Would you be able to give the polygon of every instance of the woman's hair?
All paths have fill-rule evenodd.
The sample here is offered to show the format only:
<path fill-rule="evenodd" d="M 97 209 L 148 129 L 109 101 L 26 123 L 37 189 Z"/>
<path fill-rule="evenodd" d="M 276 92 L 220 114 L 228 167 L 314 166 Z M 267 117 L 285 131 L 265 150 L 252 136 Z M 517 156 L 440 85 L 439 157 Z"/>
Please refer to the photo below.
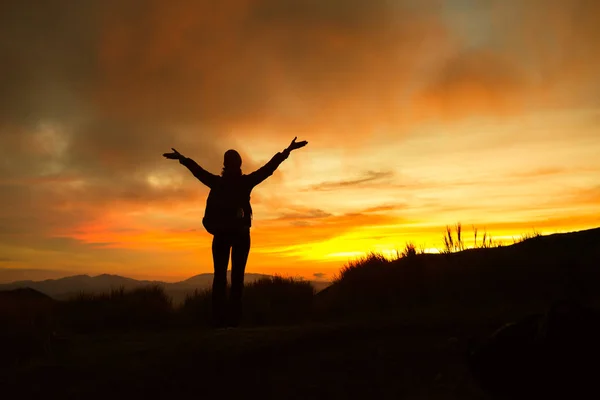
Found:
<path fill-rule="evenodd" d="M 242 175 L 241 167 L 242 161 L 240 154 L 236 151 L 232 149 L 229 150 L 224 153 L 224 164 L 221 176 L 238 176 Z"/>

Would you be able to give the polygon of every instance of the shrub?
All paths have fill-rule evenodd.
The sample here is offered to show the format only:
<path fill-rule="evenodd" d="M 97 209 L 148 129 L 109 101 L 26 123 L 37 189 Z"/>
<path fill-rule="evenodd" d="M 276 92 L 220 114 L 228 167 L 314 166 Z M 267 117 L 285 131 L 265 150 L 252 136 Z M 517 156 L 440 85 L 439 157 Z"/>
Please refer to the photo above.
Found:
<path fill-rule="evenodd" d="M 63 325 L 68 328 L 80 332 L 86 332 L 119 329 L 131 330 L 142 329 L 158 329 L 167 327 L 172 321 L 173 313 L 172 300 L 165 292 L 163 287 L 158 285 L 153 285 L 133 289 L 127 292 L 122 288 L 113 290 L 109 293 L 95 294 L 81 293 L 62 303 L 60 318 Z"/>
<path fill-rule="evenodd" d="M 188 294 L 178 311 L 181 318 L 182 323 L 187 326 L 193 325 L 194 326 L 200 326 L 205 327 L 210 326 L 212 301 L 211 296 L 213 291 L 209 289 L 199 291 L 196 289 L 193 294 Z"/>
<path fill-rule="evenodd" d="M 25 288 L 8 291 L 0 291 L 0 368 L 33 358 L 45 355 L 48 351 L 56 328 L 54 318 L 55 301 L 43 294 L 30 288 Z"/>
<path fill-rule="evenodd" d="M 372 269 L 380 270 L 385 266 L 389 264 L 390 260 L 380 253 L 371 252 L 364 256 L 350 261 L 341 268 L 338 274 L 334 277 L 333 282 L 338 283 L 342 281 L 347 281 L 356 280 L 361 281 L 366 275 L 370 275 L 373 273 Z"/>
<path fill-rule="evenodd" d="M 308 319 L 311 315 L 315 290 L 310 282 L 299 279 L 275 276 L 261 279 L 247 286 L 244 290 L 244 322 L 254 325 L 299 323 Z"/>
<path fill-rule="evenodd" d="M 277 276 L 260 279 L 245 286 L 243 294 L 243 318 L 242 323 L 246 325 L 268 325 L 300 323 L 308 319 L 311 314 L 315 288 L 307 281 Z M 210 289 L 202 291 L 195 291 L 193 295 L 187 296 L 179 312 L 184 324 L 204 327 L 210 325 L 211 318 L 212 292 Z"/>

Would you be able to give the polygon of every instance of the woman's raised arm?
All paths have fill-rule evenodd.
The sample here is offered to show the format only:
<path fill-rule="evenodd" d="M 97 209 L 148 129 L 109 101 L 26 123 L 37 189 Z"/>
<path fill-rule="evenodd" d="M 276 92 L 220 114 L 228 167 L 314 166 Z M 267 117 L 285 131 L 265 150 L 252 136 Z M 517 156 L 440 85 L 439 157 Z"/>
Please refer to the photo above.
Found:
<path fill-rule="evenodd" d="M 289 146 L 281 152 L 279 152 L 273 156 L 271 160 L 262 167 L 248 175 L 252 186 L 253 187 L 259 184 L 273 174 L 274 172 L 283 161 L 288 158 L 289 154 L 294 150 L 298 149 L 305 146 L 308 142 L 306 141 L 296 142 L 297 137 L 295 137 Z"/>
<path fill-rule="evenodd" d="M 193 175 L 204 184 L 210 188 L 212 188 L 219 177 L 207 171 L 197 164 L 193 159 L 185 157 L 172 147 L 173 153 L 164 153 L 163 156 L 168 159 L 172 159 L 179 160 L 180 163 L 188 168 Z"/>

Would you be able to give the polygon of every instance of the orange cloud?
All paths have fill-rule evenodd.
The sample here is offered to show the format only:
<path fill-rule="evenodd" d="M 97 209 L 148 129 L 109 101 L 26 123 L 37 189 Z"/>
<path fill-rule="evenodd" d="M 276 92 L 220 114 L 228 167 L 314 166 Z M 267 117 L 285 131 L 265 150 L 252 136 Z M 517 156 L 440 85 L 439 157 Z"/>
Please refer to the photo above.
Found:
<path fill-rule="evenodd" d="M 524 71 L 520 70 L 515 60 L 508 59 L 502 55 L 490 50 L 472 50 L 464 53 L 460 53 L 446 62 L 443 68 L 430 84 L 413 99 L 413 106 L 416 114 L 430 117 L 439 115 L 445 118 L 459 118 L 466 115 L 488 114 L 497 115 L 508 115 L 518 112 L 522 112 L 527 104 L 528 98 L 536 88 L 528 79 Z"/>

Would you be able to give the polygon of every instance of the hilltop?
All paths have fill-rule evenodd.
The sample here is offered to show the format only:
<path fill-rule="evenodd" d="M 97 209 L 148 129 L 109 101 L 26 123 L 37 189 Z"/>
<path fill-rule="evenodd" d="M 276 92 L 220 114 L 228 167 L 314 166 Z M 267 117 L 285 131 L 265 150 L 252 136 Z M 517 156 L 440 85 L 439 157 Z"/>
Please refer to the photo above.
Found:
<path fill-rule="evenodd" d="M 600 304 L 600 228 L 582 231 L 534 237 L 512 245 L 489 248 L 479 248 L 444 254 L 418 254 L 390 261 L 374 255 L 346 266 L 332 285 L 317 295 L 319 307 L 333 314 L 344 314 L 371 313 L 376 311 L 400 309 L 405 311 L 412 308 L 454 311 L 448 315 L 477 311 L 481 314 L 499 312 L 507 315 L 530 312 L 547 306 L 553 302 L 568 298 L 591 304 Z"/>

